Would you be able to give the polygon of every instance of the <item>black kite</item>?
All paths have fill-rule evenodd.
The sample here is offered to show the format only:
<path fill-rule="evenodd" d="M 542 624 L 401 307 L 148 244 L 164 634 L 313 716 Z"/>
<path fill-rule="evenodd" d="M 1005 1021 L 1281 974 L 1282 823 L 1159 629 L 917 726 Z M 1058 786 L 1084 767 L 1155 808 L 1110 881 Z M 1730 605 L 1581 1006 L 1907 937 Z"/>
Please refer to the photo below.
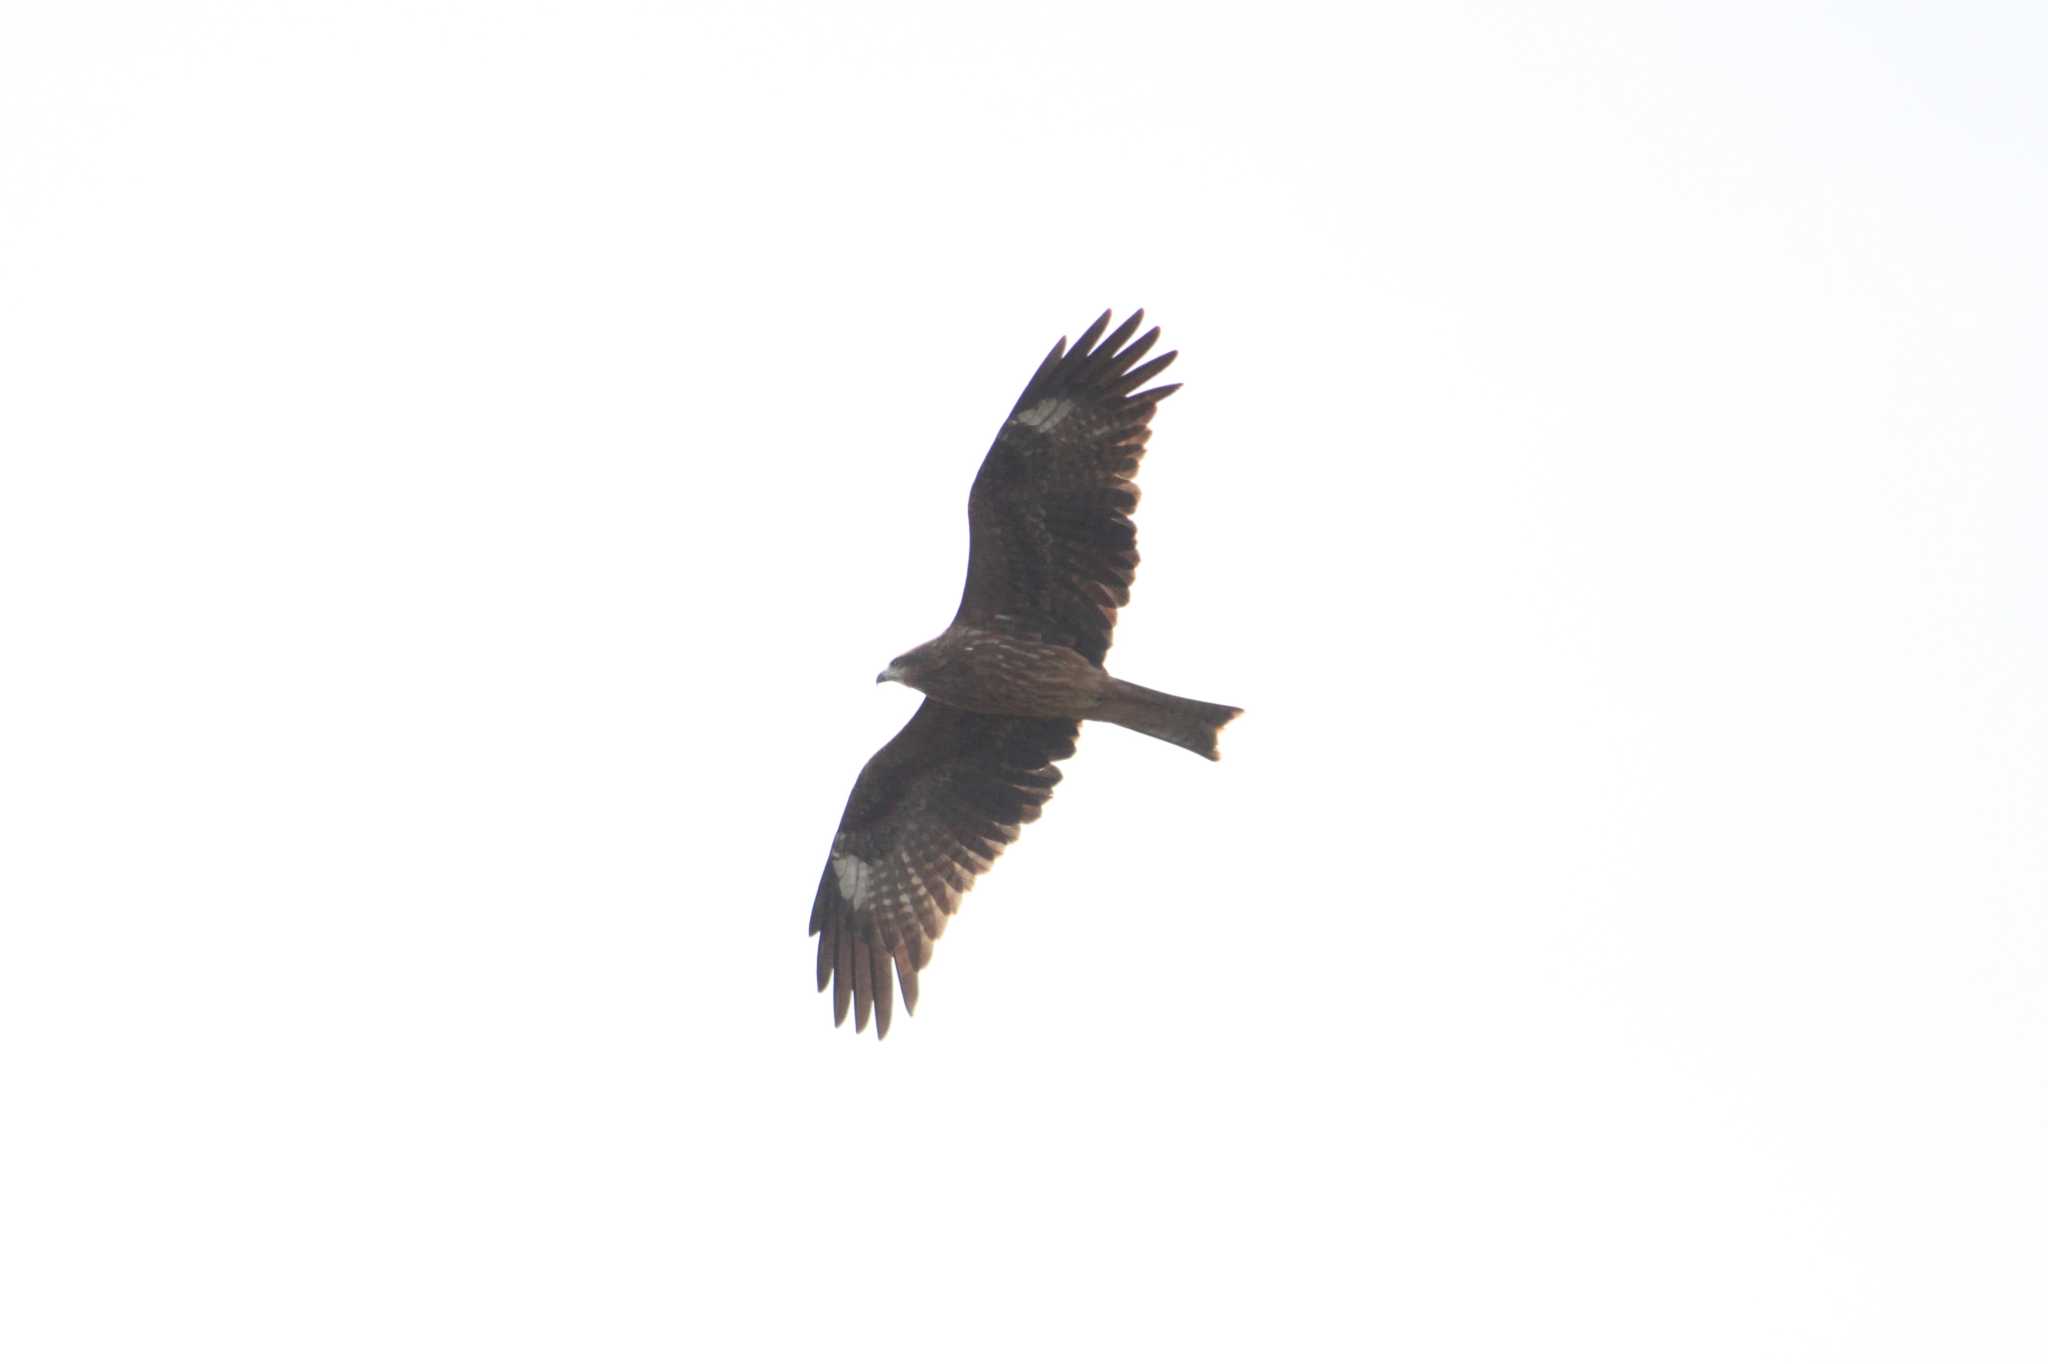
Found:
<path fill-rule="evenodd" d="M 960 607 L 946 632 L 895 659 L 876 681 L 902 681 L 928 697 L 906 726 L 865 765 L 851 793 L 815 898 L 809 932 L 819 937 L 817 985 L 833 987 L 835 1021 L 843 1024 L 851 1001 L 859 1032 L 873 1015 L 883 1037 L 893 1016 L 892 966 L 907 1009 L 914 1011 L 919 977 L 946 922 L 976 878 L 1039 812 L 1061 775 L 1053 763 L 1073 755 L 1081 719 L 1105 720 L 1215 758 L 1217 732 L 1241 711 L 1137 687 L 1102 671 L 1119 607 L 1126 605 L 1138 558 L 1131 514 L 1139 495 L 1133 483 L 1156 405 L 1179 385 L 1135 391 L 1171 363 L 1173 351 L 1139 365 L 1158 338 L 1157 327 L 1131 342 L 1143 316 L 1139 310 L 1106 338 L 1107 312 L 1068 350 L 1062 337 L 1034 373 L 981 465 L 969 498 L 970 560 Z"/>

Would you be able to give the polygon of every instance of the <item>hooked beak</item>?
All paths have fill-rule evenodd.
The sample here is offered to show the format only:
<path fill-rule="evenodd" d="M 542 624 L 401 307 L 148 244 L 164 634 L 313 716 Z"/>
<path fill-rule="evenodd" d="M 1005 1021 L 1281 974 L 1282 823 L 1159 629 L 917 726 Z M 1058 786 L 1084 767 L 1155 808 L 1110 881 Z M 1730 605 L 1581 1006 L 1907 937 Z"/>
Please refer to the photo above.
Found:
<path fill-rule="evenodd" d="M 899 673 L 895 666 L 891 665 L 880 673 L 875 680 L 878 685 L 886 682 L 899 680 Z"/>

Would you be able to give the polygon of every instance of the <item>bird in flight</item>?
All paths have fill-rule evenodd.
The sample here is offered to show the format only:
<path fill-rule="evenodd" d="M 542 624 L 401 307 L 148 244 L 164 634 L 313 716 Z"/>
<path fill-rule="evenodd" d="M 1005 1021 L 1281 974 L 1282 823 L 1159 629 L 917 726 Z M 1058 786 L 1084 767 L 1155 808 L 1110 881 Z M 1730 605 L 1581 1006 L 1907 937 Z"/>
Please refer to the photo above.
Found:
<path fill-rule="evenodd" d="M 818 937 L 817 988 L 832 988 L 835 1023 L 844 1024 L 851 1003 L 859 1032 L 874 1018 L 878 1038 L 890 1029 L 895 982 L 910 1012 L 935 941 L 977 876 L 1038 816 L 1061 775 L 1053 764 L 1074 754 L 1081 719 L 1108 721 L 1216 759 L 1217 732 L 1241 711 L 1127 684 L 1102 670 L 1119 608 L 1127 603 L 1138 559 L 1131 513 L 1139 498 L 1134 482 L 1156 406 L 1180 385 L 1141 388 L 1176 357 L 1172 351 L 1140 364 L 1159 338 L 1157 327 L 1132 340 L 1143 320 L 1141 309 L 1110 333 L 1107 311 L 1071 347 L 1057 342 L 1026 385 L 982 463 L 969 497 L 970 554 L 958 613 L 943 634 L 895 658 L 877 679 L 909 685 L 927 697 L 905 727 L 867 762 L 853 787 L 816 892 L 809 933 Z"/>

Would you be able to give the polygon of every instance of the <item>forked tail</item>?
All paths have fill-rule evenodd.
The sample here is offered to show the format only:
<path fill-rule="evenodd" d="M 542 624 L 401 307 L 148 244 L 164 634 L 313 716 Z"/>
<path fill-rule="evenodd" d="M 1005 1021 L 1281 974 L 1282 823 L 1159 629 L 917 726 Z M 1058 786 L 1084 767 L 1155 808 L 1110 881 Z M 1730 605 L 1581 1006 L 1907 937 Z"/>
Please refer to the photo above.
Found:
<path fill-rule="evenodd" d="M 1213 761 L 1218 760 L 1217 739 L 1220 729 L 1242 713 L 1240 708 L 1192 700 L 1111 678 L 1111 688 L 1088 718 L 1120 725 L 1193 751 Z"/>

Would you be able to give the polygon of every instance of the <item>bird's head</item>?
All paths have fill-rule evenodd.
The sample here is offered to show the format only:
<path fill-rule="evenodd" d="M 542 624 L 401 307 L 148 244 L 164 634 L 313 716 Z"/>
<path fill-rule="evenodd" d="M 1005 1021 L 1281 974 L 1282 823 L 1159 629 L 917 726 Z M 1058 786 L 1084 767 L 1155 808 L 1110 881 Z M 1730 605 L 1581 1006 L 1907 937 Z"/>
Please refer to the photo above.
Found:
<path fill-rule="evenodd" d="M 929 657 L 933 642 L 929 641 L 897 657 L 876 677 L 877 684 L 893 681 L 915 687 Z"/>

